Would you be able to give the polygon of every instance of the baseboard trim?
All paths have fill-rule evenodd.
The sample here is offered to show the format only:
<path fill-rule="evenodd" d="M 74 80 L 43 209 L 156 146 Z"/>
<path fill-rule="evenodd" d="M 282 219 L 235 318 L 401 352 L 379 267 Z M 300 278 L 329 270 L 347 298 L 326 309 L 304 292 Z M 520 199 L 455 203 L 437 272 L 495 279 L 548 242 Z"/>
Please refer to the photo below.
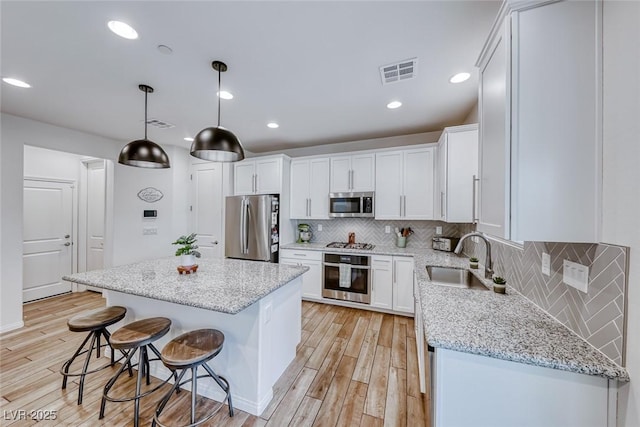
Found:
<path fill-rule="evenodd" d="M 21 322 L 17 322 L 6 325 L 1 325 L 0 328 L 0 333 L 8 332 L 17 329 L 24 327 L 24 321 L 19 321 Z"/>

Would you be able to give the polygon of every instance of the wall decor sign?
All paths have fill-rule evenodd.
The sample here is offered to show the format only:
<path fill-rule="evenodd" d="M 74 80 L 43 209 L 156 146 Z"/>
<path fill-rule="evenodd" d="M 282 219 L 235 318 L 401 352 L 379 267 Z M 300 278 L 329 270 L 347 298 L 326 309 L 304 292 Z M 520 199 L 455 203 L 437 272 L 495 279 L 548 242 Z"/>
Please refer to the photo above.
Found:
<path fill-rule="evenodd" d="M 137 193 L 138 198 L 146 202 L 151 203 L 157 202 L 163 198 L 163 193 L 159 190 L 153 187 L 148 187 L 141 190 Z"/>

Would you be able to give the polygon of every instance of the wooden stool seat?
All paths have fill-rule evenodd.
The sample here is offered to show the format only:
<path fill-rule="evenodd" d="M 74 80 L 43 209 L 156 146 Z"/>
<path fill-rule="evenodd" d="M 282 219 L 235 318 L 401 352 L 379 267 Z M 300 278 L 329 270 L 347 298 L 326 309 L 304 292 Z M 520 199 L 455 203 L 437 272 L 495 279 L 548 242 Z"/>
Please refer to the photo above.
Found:
<path fill-rule="evenodd" d="M 112 347 L 118 349 L 136 348 L 152 342 L 163 336 L 169 331 L 171 324 L 171 320 L 163 317 L 154 317 L 133 322 L 122 327 L 113 333 L 110 340 Z"/>
<path fill-rule="evenodd" d="M 224 335 L 221 331 L 213 329 L 200 329 L 185 333 L 171 340 L 163 349 L 161 353 L 161 357 L 164 364 L 168 367 L 174 369 L 180 369 L 199 364 L 212 358 L 218 354 L 222 348 L 224 341 Z"/>
<path fill-rule="evenodd" d="M 67 324 L 70 331 L 75 332 L 93 331 L 94 330 L 101 329 L 118 322 L 124 318 L 126 314 L 126 308 L 119 306 L 113 306 L 105 308 L 89 311 L 75 316 L 68 320 Z"/>

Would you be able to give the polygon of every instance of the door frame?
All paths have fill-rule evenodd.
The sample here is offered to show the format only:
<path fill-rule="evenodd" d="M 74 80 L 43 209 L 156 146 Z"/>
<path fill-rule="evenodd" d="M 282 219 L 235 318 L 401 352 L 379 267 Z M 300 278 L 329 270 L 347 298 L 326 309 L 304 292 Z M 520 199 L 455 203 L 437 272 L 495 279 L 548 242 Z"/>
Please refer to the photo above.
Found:
<path fill-rule="evenodd" d="M 23 193 L 25 181 L 50 182 L 50 183 L 67 184 L 71 185 L 72 191 L 72 216 L 71 239 L 73 250 L 71 251 L 72 263 L 72 267 L 71 272 L 75 274 L 78 270 L 78 224 L 78 183 L 74 180 L 69 180 L 56 178 L 36 177 L 24 175 L 23 178 Z M 72 292 L 75 292 L 75 285 L 72 283 Z M 24 207 L 22 213 L 22 218 L 24 218 Z M 24 281 L 21 286 L 24 290 Z"/>

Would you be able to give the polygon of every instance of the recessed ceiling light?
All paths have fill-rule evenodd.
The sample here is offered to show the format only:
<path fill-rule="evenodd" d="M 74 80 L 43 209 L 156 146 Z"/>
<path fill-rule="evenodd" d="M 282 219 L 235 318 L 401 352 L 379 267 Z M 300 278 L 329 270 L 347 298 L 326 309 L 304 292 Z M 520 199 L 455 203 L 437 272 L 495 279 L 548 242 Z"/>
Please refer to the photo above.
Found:
<path fill-rule="evenodd" d="M 470 73 L 464 72 L 456 74 L 449 79 L 450 83 L 460 83 L 465 81 L 469 79 L 470 77 Z"/>
<path fill-rule="evenodd" d="M 274 122 L 270 122 L 267 124 L 267 128 L 268 127 L 272 129 L 275 129 L 279 127 L 279 124 Z"/>
<path fill-rule="evenodd" d="M 31 85 L 23 81 L 13 78 L 6 77 L 1 79 L 6 83 L 17 87 L 24 88 L 29 88 L 32 86 Z"/>
<path fill-rule="evenodd" d="M 234 95 L 227 91 L 221 91 L 216 94 L 222 99 L 228 100 L 233 99 Z"/>
<path fill-rule="evenodd" d="M 387 108 L 391 109 L 395 109 L 400 107 L 403 104 L 399 101 L 393 101 L 387 104 Z"/>
<path fill-rule="evenodd" d="M 138 38 L 138 34 L 134 28 L 123 22 L 114 20 L 108 22 L 108 26 L 110 30 L 119 36 L 130 40 Z"/>
<path fill-rule="evenodd" d="M 190 142 L 194 141 L 194 138 L 190 137 L 185 137 L 184 140 Z"/>

